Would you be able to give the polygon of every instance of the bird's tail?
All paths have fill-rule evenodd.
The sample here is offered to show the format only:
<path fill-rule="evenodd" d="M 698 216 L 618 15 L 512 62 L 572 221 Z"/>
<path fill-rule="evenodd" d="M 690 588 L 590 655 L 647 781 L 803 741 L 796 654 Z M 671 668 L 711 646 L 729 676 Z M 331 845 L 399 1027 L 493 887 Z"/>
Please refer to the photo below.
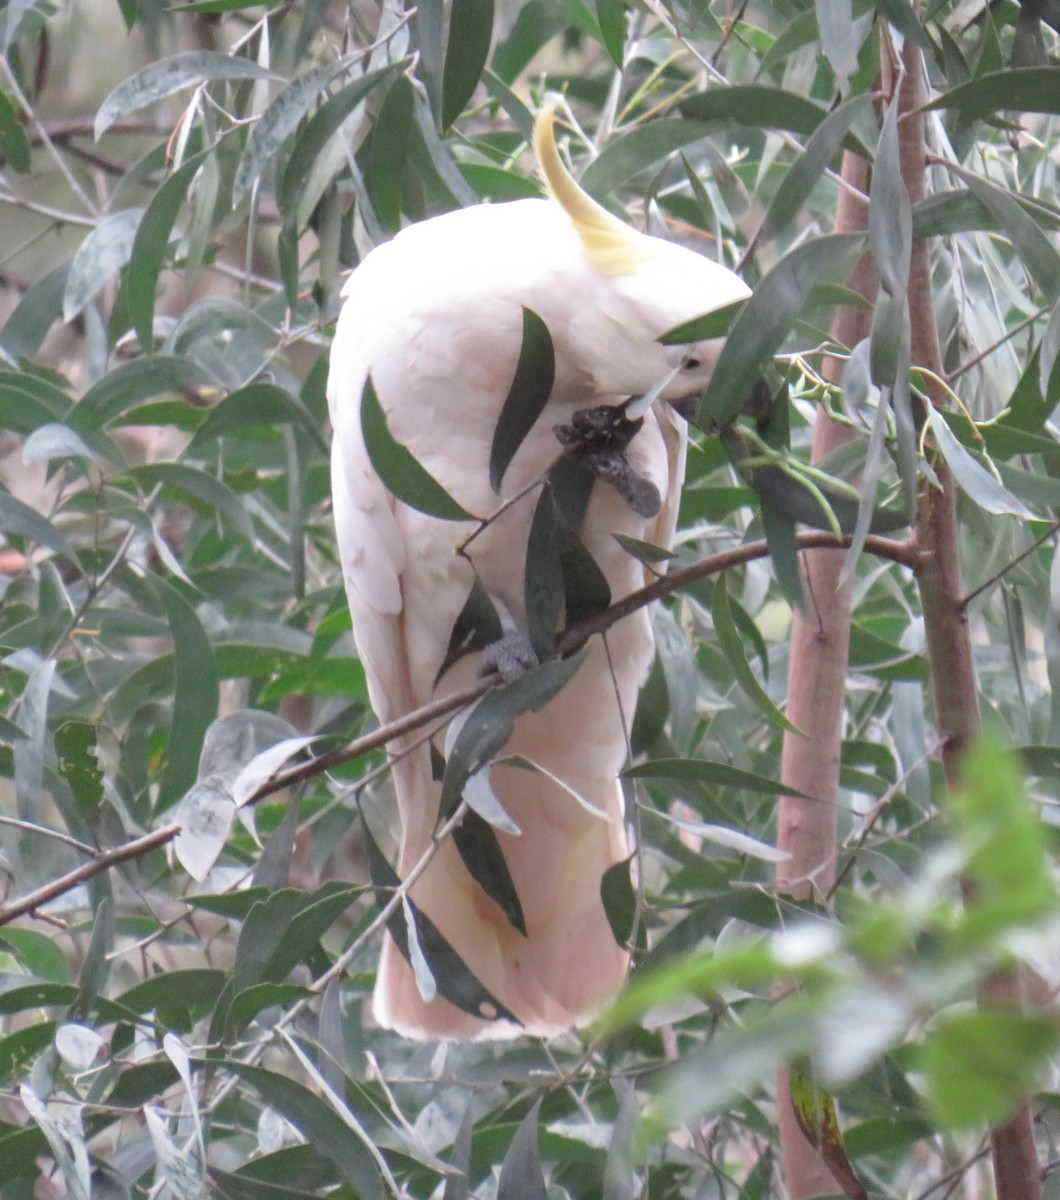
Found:
<path fill-rule="evenodd" d="M 600 895 L 604 872 L 629 856 L 618 775 L 627 752 L 622 713 L 630 714 L 642 673 L 641 655 L 633 655 L 634 677 L 618 688 L 601 646 L 596 646 L 569 684 L 542 711 L 521 716 L 504 754 L 537 764 L 543 771 L 500 762 L 491 769 L 491 787 L 522 833 L 495 832 L 521 909 L 523 932 L 472 876 L 451 840 L 442 845 L 410 892 L 415 906 L 438 930 L 489 995 L 519 1021 L 492 1020 L 461 1009 L 440 995 L 425 1000 L 412 968 L 391 937 L 385 942 L 373 1006 L 378 1022 L 411 1037 L 468 1039 L 511 1036 L 523 1032 L 546 1036 L 588 1021 L 622 986 L 630 962 L 627 950 L 616 941 Z M 438 785 L 432 778 L 429 755 L 425 747 L 396 764 L 394 779 L 405 827 L 400 870 L 406 876 L 429 846 L 438 810 Z"/>

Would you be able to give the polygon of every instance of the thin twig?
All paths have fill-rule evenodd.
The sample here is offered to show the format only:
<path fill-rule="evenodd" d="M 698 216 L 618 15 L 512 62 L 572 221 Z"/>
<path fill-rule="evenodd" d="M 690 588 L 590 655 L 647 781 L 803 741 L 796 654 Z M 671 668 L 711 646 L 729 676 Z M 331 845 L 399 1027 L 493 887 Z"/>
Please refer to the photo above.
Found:
<path fill-rule="evenodd" d="M 70 891 L 82 883 L 118 864 L 141 857 L 173 840 L 181 830 L 178 824 L 171 824 L 110 850 L 100 853 L 90 861 L 28 894 L 19 900 L 0 908 L 0 927 L 22 916 L 31 913 L 40 906 Z"/>
<path fill-rule="evenodd" d="M 1051 308 L 1047 306 L 1032 314 L 1008 330 L 1004 335 L 944 376 L 946 382 L 951 385 L 958 377 L 977 366 L 981 362 L 1006 344 L 1025 329 L 1050 313 Z"/>
<path fill-rule="evenodd" d="M 960 607 L 965 610 L 970 602 L 983 592 L 999 581 L 1010 570 L 1032 554 L 1045 542 L 1054 536 L 1060 529 L 1060 519 L 1057 519 L 1033 542 L 1019 554 L 994 574 L 962 598 L 960 602 Z"/>

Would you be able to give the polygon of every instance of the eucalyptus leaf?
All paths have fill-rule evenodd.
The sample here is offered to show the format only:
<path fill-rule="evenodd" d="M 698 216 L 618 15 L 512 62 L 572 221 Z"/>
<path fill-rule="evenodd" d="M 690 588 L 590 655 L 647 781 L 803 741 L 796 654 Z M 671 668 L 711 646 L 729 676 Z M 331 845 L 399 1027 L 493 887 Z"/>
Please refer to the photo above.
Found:
<path fill-rule="evenodd" d="M 194 50 L 181 52 L 153 62 L 125 80 L 109 93 L 97 111 L 93 132 L 97 140 L 118 120 L 186 87 L 212 80 L 225 79 L 271 79 L 277 77 L 250 59 L 208 50 Z"/>
<path fill-rule="evenodd" d="M 555 372 L 555 357 L 551 338 L 547 326 L 536 313 L 524 306 L 521 347 L 515 373 L 495 428 L 490 455 L 490 481 L 494 491 L 499 493 L 505 473 L 516 453 L 541 414 L 551 394 Z"/>
<path fill-rule="evenodd" d="M 1026 520 L 1037 520 L 1042 519 L 1015 497 L 988 469 L 983 466 L 960 444 L 939 412 L 932 407 L 928 414 L 930 425 L 940 449 L 958 484 L 974 502 L 986 511 L 1001 515 L 1005 514 L 1018 516 Z"/>
<path fill-rule="evenodd" d="M 364 385 L 361 404 L 361 420 L 367 454 L 379 477 L 395 497 L 413 508 L 443 520 L 459 521 L 473 519 L 390 433 L 384 411 L 378 399 L 370 377 Z"/>

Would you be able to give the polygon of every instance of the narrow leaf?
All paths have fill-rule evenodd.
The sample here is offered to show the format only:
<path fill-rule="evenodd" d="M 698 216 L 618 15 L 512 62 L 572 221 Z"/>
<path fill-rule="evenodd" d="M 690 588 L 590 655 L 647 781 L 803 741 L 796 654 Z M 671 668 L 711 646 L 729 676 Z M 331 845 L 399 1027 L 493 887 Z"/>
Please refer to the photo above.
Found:
<path fill-rule="evenodd" d="M 136 232 L 145 210 L 141 208 L 129 208 L 104 217 L 79 246 L 70 265 L 65 282 L 62 319 L 68 322 L 81 313 L 88 304 L 114 277 L 129 261 L 132 254 Z"/>
<path fill-rule="evenodd" d="M 170 806 L 189 789 L 195 780 L 199 758 L 207 728 L 216 716 L 219 700 L 219 690 L 217 670 L 209 640 L 191 605 L 173 586 L 156 577 L 155 586 L 161 593 L 172 635 L 174 670 L 173 713 L 166 755 L 166 763 L 160 786 L 158 805 L 160 810 Z"/>
<path fill-rule="evenodd" d="M 213 151 L 205 151 L 188 159 L 167 178 L 155 193 L 136 229 L 130 255 L 130 264 L 125 283 L 125 293 L 129 311 L 142 351 L 149 354 L 153 348 L 153 323 L 157 286 L 175 222 L 190 187 L 204 160 Z"/>
<path fill-rule="evenodd" d="M 408 903 L 416 922 L 420 945 L 442 996 L 461 1010 L 486 1021 L 506 1020 L 518 1025 L 518 1018 L 490 993 L 475 976 L 426 914 L 421 913 L 413 901 Z M 400 880 L 387 861 L 365 821 L 363 825 L 370 874 L 380 909 L 389 902 L 391 893 L 400 886 Z M 406 922 L 402 912 L 393 912 L 387 923 L 387 929 L 402 956 L 410 962 Z"/>
<path fill-rule="evenodd" d="M 182 52 L 152 63 L 121 83 L 105 98 L 96 115 L 94 133 L 96 140 L 116 121 L 183 88 L 209 80 L 249 78 L 264 79 L 277 77 L 251 60 L 213 51 L 202 50 Z"/>
<path fill-rule="evenodd" d="M 869 1200 L 867 1191 L 855 1173 L 844 1148 L 833 1098 L 805 1075 L 793 1069 L 790 1072 L 790 1092 L 793 1110 L 800 1128 L 809 1142 L 819 1149 L 832 1176 L 851 1200 Z"/>
<path fill-rule="evenodd" d="M 521 903 L 494 829 L 483 817 L 471 808 L 453 834 L 453 841 L 464 864 L 473 878 L 501 909 L 512 926 L 526 937 L 527 931 Z"/>
<path fill-rule="evenodd" d="M 554 381 L 555 358 L 552 340 L 546 325 L 536 313 L 524 306 L 522 339 L 516 371 L 495 428 L 490 455 L 490 481 L 495 493 L 499 493 L 505 472 L 525 438 L 533 427 L 548 401 Z"/>
<path fill-rule="evenodd" d="M 632 856 L 613 865 L 606 870 L 601 880 L 600 893 L 606 916 L 616 941 L 622 948 L 629 948 L 636 921 L 637 899 L 632 880 Z"/>
<path fill-rule="evenodd" d="M 474 520 L 420 464 L 409 451 L 392 437 L 370 377 L 364 385 L 361 406 L 361 420 L 366 449 L 372 465 L 384 484 L 397 499 L 420 511 L 443 520 Z"/>
<path fill-rule="evenodd" d="M 1015 515 L 1029 520 L 1042 519 L 1009 492 L 995 476 L 978 462 L 958 441 L 937 409 L 930 407 L 928 414 L 931 427 L 941 452 L 959 485 L 973 501 L 986 511 L 997 514 Z"/>
<path fill-rule="evenodd" d="M 732 766 L 727 763 L 691 758 L 652 759 L 627 768 L 622 773 L 625 778 L 654 778 L 695 781 L 729 789 L 741 789 L 767 795 L 792 795 L 811 800 L 808 795 L 783 785 L 777 780 Z"/>
<path fill-rule="evenodd" d="M 337 61 L 309 69 L 292 81 L 271 101 L 254 124 L 235 173 L 232 185 L 232 204 L 235 208 L 248 192 L 260 179 L 268 164 L 276 158 L 282 144 L 294 131 L 334 78 L 350 65 L 352 57 L 348 56 Z"/>
<path fill-rule="evenodd" d="M 759 284 L 735 323 L 724 346 L 709 385 L 700 402 L 696 423 L 706 431 L 728 424 L 736 417 L 746 400 L 750 384 L 758 375 L 762 364 L 778 350 L 805 304 L 816 281 L 860 245 L 860 236 L 839 234 L 822 237 L 798 246 L 778 262 Z"/>
<path fill-rule="evenodd" d="M 493 0 L 454 0 L 451 9 L 442 84 L 442 129 L 447 129 L 461 113 L 477 87 L 488 56 L 493 30 L 494 16 Z"/>
<path fill-rule="evenodd" d="M 564 606 L 564 581 L 558 543 L 559 519 L 549 486 L 541 490 L 532 520 L 527 544 L 524 577 L 526 619 L 529 641 L 539 661 L 544 662 L 553 657 L 558 626 Z"/>
<path fill-rule="evenodd" d="M 771 201 L 757 237 L 759 241 L 769 238 L 785 228 L 804 207 L 806 201 L 822 175 L 836 156 L 852 123 L 871 103 L 871 96 L 862 95 L 842 103 L 824 119 L 809 138 L 802 153 L 790 169 Z M 818 0 L 819 7 L 823 0 Z"/>
<path fill-rule="evenodd" d="M 725 577 L 721 575 L 715 586 L 712 608 L 712 618 L 719 645 L 733 669 L 737 681 L 747 696 L 767 719 L 779 728 L 802 736 L 801 731 L 788 720 L 768 696 L 755 675 L 746 656 L 742 641 L 732 616 Z"/>
<path fill-rule="evenodd" d="M 1060 67 L 1055 65 L 1046 67 L 1006 69 L 985 74 L 951 89 L 924 107 L 926 109 L 958 109 L 972 116 L 992 116 L 1000 110 L 1060 114 Z"/>
<path fill-rule="evenodd" d="M 585 657 L 584 650 L 567 659 L 547 662 L 485 695 L 470 710 L 448 755 L 442 785 L 442 805 L 449 806 L 460 797 L 467 779 L 475 772 L 488 765 L 510 739 L 516 718 L 526 711 L 538 711 L 554 697 L 576 673 Z"/>
<path fill-rule="evenodd" d="M 502 1163 L 496 1191 L 496 1200 L 547 1200 L 547 1190 L 538 1145 L 538 1122 L 541 1100 L 538 1100 L 520 1123 Z"/>
<path fill-rule="evenodd" d="M 6 541 L 9 535 L 25 538 L 60 555 L 76 567 L 79 563 L 75 550 L 66 538 L 53 524 L 31 507 L 0 488 L 0 536 Z"/>
<path fill-rule="evenodd" d="M 908 282 L 912 241 L 912 218 L 910 202 L 901 171 L 897 125 L 899 104 L 895 101 L 889 106 L 880 134 L 871 178 L 869 210 L 869 237 L 881 281 L 885 290 L 894 297 L 905 291 Z"/>

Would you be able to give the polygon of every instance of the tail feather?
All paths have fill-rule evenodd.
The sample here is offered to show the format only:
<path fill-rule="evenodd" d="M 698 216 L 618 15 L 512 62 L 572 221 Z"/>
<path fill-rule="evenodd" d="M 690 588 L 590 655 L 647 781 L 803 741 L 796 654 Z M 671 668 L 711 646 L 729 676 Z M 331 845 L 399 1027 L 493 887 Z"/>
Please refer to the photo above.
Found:
<path fill-rule="evenodd" d="M 627 951 L 616 942 L 601 899 L 601 883 L 606 870 L 629 855 L 618 774 L 625 757 L 625 736 L 613 677 L 601 648 L 596 646 L 568 687 L 540 712 L 522 716 L 504 753 L 526 757 L 563 782 L 564 787 L 540 772 L 502 763 L 491 768 L 492 789 L 523 832 L 518 836 L 500 832 L 497 836 L 523 909 L 527 934 L 520 933 L 468 872 L 451 841 L 443 844 L 410 892 L 414 903 L 437 927 L 482 985 L 521 1021 L 521 1028 L 464 1013 L 440 996 L 424 1001 L 412 970 L 389 937 L 383 949 L 374 1002 L 376 1019 L 408 1036 L 470 1039 L 511 1036 L 521 1031 L 546 1036 L 589 1021 L 621 987 L 630 963 Z M 438 811 L 438 785 L 431 779 L 428 752 L 424 748 L 398 763 L 394 777 L 405 826 L 400 872 L 406 876 L 429 847 Z M 642 646 L 628 656 L 618 691 L 625 712 L 631 712 L 646 657 Z M 570 793 L 574 791 L 598 812 L 591 812 Z M 624 640 L 637 633 L 635 617 Z"/>

